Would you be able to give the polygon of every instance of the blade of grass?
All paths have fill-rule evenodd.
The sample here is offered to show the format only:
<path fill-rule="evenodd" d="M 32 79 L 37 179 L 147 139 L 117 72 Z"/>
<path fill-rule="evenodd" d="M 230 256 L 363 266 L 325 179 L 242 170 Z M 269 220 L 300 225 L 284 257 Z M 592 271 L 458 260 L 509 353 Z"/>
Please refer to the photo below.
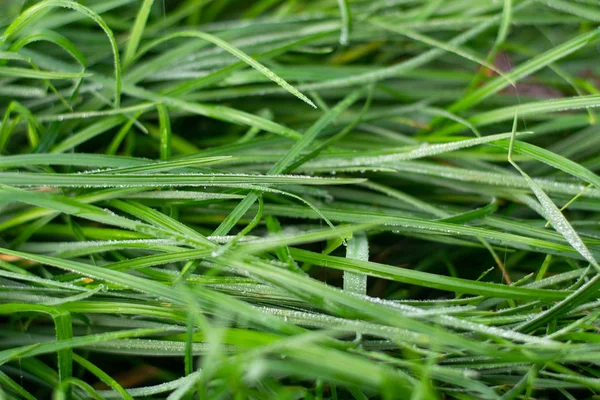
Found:
<path fill-rule="evenodd" d="M 127 68 L 135 58 L 138 46 L 142 38 L 148 17 L 150 13 L 154 0 L 144 0 L 139 10 L 131 30 L 123 58 L 123 67 Z"/>
<path fill-rule="evenodd" d="M 65 8 L 77 11 L 82 14 L 91 19 L 100 26 L 106 35 L 110 43 L 113 54 L 115 81 L 115 96 L 114 105 L 116 109 L 120 106 L 121 86 L 121 64 L 119 58 L 119 53 L 117 44 L 111 29 L 101 17 L 96 12 L 85 6 L 70 0 L 45 0 L 30 7 L 20 14 L 5 30 L 0 38 L 0 43 L 7 42 L 20 31 L 35 20 L 36 14 L 44 12 L 48 9 L 55 8 Z"/>
<path fill-rule="evenodd" d="M 369 249 L 366 235 L 359 233 L 353 236 L 348 242 L 346 254 L 346 258 L 368 261 L 369 255 Z M 367 275 L 359 274 L 352 272 L 344 271 L 343 280 L 343 287 L 345 291 L 362 295 L 366 295 L 367 289 Z"/>
<path fill-rule="evenodd" d="M 213 35 L 199 31 L 181 31 L 165 36 L 150 43 L 140 50 L 139 54 L 143 54 L 154 47 L 166 41 L 178 38 L 196 38 L 208 41 L 220 47 L 246 63 L 280 86 L 285 90 L 314 108 L 317 106 L 307 97 L 294 87 L 262 64 L 257 61 L 229 43 Z"/>
<path fill-rule="evenodd" d="M 317 120 L 305 133 L 285 154 L 274 166 L 269 169 L 269 173 L 278 174 L 287 172 L 288 167 L 292 165 L 294 159 L 298 157 L 303 149 L 307 147 L 325 127 L 331 123 L 335 118 L 359 99 L 363 92 L 362 90 L 356 90 L 350 94 L 343 100 Z M 213 233 L 215 235 L 226 235 L 254 203 L 257 199 L 256 194 L 251 193 L 232 211 Z"/>

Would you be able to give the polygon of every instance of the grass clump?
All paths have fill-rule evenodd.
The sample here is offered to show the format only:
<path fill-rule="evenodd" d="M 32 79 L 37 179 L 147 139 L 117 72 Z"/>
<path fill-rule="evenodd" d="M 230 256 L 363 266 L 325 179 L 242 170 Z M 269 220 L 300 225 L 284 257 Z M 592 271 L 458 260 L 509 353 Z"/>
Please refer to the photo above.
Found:
<path fill-rule="evenodd" d="M 458 399 L 593 398 L 600 388 L 598 332 L 600 228 L 600 145 L 595 108 L 600 106 L 598 55 L 600 13 L 595 1 L 506 1 L 272 0 L 106 1 L 28 0 L 0 3 L 0 318 L 0 398 L 337 399 Z"/>

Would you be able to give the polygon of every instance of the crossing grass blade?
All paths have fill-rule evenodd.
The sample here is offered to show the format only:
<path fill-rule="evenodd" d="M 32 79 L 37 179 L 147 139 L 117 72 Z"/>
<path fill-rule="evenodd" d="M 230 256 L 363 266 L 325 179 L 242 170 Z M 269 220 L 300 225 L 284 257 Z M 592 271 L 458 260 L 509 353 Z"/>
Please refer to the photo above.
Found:
<path fill-rule="evenodd" d="M 300 154 L 316 137 L 319 133 L 341 113 L 353 104 L 362 94 L 362 90 L 356 90 L 348 95 L 344 100 L 339 103 L 332 109 L 328 111 L 312 125 L 309 129 L 284 155 L 274 166 L 269 169 L 269 173 L 278 174 L 286 172 L 288 168 Z M 251 193 L 233 210 L 214 232 L 215 235 L 222 235 L 227 234 L 258 198 L 255 193 Z"/>
<path fill-rule="evenodd" d="M 115 95 L 114 104 L 116 109 L 120 106 L 121 86 L 121 66 L 117 44 L 111 29 L 101 17 L 95 12 L 87 7 L 73 1 L 67 0 L 45 0 L 27 9 L 16 18 L 5 30 L 0 38 L 1 43 L 6 43 L 20 31 L 35 20 L 36 14 L 44 12 L 52 8 L 62 8 L 71 9 L 76 11 L 91 19 L 101 27 L 108 39 L 110 43 L 113 56 L 115 80 Z"/>
<path fill-rule="evenodd" d="M 523 171 L 511 158 L 514 139 L 514 132 L 516 131 L 517 119 L 517 114 L 515 113 L 513 129 L 513 136 L 511 139 L 508 155 L 509 162 L 518 170 L 525 179 L 540 203 L 544 211 L 544 215 L 552 224 L 557 231 L 561 233 L 568 242 L 593 266 L 600 272 L 600 266 L 581 239 L 577 233 L 552 201 L 536 182 L 531 179 L 528 174 Z"/>
<path fill-rule="evenodd" d="M 547 291 L 535 293 L 516 287 L 510 287 L 501 285 L 485 284 L 481 282 L 473 282 L 458 280 L 455 278 L 436 276 L 409 270 L 401 271 L 396 271 L 392 268 L 388 268 L 364 261 L 344 259 L 337 257 L 328 256 L 311 253 L 307 251 L 296 249 L 291 249 L 292 255 L 301 261 L 310 262 L 317 265 L 321 265 L 331 268 L 338 268 L 357 273 L 364 273 L 371 276 L 386 278 L 414 284 L 424 285 L 428 287 L 472 294 L 482 294 L 488 296 L 496 296 L 508 298 L 539 299 L 553 299 L 564 298 L 565 293 L 554 293 Z"/>
<path fill-rule="evenodd" d="M 0 398 L 108 399 L 163 398 L 451 399 L 588 398 L 597 394 L 600 356 L 597 335 L 600 241 L 600 148 L 593 109 L 600 105 L 597 64 L 598 14 L 592 1 L 393 0 L 245 1 L 16 0 L 0 17 Z"/>
<path fill-rule="evenodd" d="M 149 44 L 140 50 L 141 55 L 156 46 L 166 41 L 181 37 L 202 39 L 210 42 L 222 48 L 232 54 L 252 67 L 293 95 L 316 109 L 316 106 L 314 103 L 297 89 L 281 78 L 269 69 L 234 46 L 216 36 L 204 32 L 196 31 L 182 31 L 161 38 Z"/>

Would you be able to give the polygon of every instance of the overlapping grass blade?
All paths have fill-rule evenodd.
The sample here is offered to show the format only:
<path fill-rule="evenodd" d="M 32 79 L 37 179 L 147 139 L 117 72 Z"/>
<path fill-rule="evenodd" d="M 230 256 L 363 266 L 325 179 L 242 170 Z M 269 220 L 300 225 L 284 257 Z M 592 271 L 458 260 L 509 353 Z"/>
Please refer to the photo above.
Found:
<path fill-rule="evenodd" d="M 598 146 L 591 109 L 600 104 L 595 86 L 598 32 L 593 2 L 537 1 L 392 0 L 307 2 L 263 0 L 256 2 L 191 0 L 183 2 L 113 0 L 15 2 L 0 19 L 0 153 L 0 312 L 5 323 L 0 331 L 0 397 L 19 398 L 294 398 L 576 398 L 593 396 L 599 387 L 596 364 L 600 359 L 596 322 L 600 312 L 598 275 L 600 190 Z M 517 136 L 514 111 L 518 109 L 524 132 Z M 319 105 L 319 111 L 301 106 L 296 99 Z M 97 380 L 114 390 L 97 390 Z"/>
<path fill-rule="evenodd" d="M 8 41 L 20 31 L 35 20 L 36 14 L 44 12 L 48 9 L 53 8 L 65 8 L 74 10 L 82 14 L 96 22 L 102 29 L 106 35 L 110 43 L 113 54 L 115 81 L 115 95 L 114 104 L 116 109 L 120 106 L 121 86 L 121 64 L 119 58 L 119 53 L 117 44 L 112 31 L 103 19 L 95 12 L 89 8 L 76 2 L 69 0 L 45 0 L 28 8 L 15 19 L 5 30 L 0 38 L 0 42 L 4 43 Z"/>

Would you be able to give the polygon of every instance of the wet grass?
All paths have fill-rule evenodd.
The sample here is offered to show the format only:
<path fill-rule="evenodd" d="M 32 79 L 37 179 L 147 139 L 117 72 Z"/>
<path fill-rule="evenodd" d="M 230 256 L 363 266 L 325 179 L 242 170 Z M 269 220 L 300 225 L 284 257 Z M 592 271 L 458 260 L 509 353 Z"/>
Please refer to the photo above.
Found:
<path fill-rule="evenodd" d="M 598 331 L 600 271 L 600 144 L 595 107 L 600 106 L 598 54 L 600 9 L 595 1 L 267 0 L 108 1 L 30 0 L 0 3 L 0 315 L 0 398 L 337 399 L 501 399 L 593 398 L 600 387 Z"/>

